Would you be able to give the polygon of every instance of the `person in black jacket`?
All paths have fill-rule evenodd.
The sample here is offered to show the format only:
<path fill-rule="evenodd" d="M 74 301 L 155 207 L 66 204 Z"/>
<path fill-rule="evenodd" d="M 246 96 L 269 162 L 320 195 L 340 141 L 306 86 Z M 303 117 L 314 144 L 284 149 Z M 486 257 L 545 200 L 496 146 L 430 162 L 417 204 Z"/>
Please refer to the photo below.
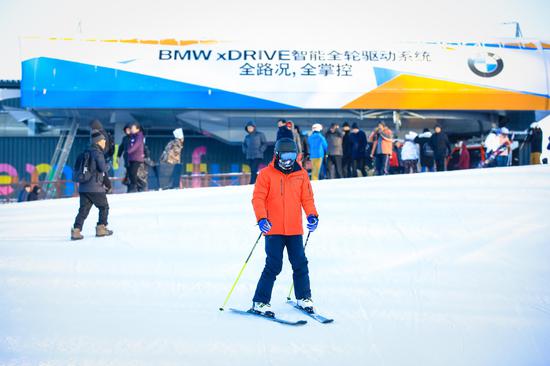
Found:
<path fill-rule="evenodd" d="M 353 162 L 352 173 L 353 178 L 358 176 L 357 169 L 361 171 L 363 177 L 367 177 L 367 173 L 365 169 L 365 161 L 367 142 L 367 137 L 364 131 L 359 129 L 357 123 L 353 123 L 351 132 L 350 137 L 352 158 Z"/>
<path fill-rule="evenodd" d="M 294 140 L 294 135 L 293 130 L 291 124 L 287 123 L 287 121 L 283 119 L 279 119 L 277 123 L 278 128 L 277 132 L 276 141 L 277 141 L 282 138 L 289 138 Z"/>
<path fill-rule="evenodd" d="M 301 144 L 302 148 L 301 164 L 304 168 L 306 165 L 306 161 L 309 160 L 309 149 L 308 134 L 304 131 L 302 131 L 300 127 L 296 125 L 294 127 L 300 139 Z"/>
<path fill-rule="evenodd" d="M 247 133 L 242 144 L 242 150 L 249 164 L 251 176 L 250 179 L 250 184 L 255 184 L 258 172 L 258 168 L 264 159 L 264 153 L 267 147 L 267 143 L 264 133 L 257 131 L 255 123 L 251 121 L 246 124 L 245 129 Z"/>
<path fill-rule="evenodd" d="M 542 146 L 543 136 L 543 132 L 537 122 L 531 124 L 525 141 L 530 143 L 530 165 L 536 165 L 541 163 Z"/>
<path fill-rule="evenodd" d="M 448 137 L 442 130 L 441 126 L 436 125 L 435 129 L 435 133 L 431 136 L 431 146 L 434 152 L 436 167 L 436 171 L 446 171 L 446 159 L 449 155 L 451 151 L 451 146 Z"/>
<path fill-rule="evenodd" d="M 125 176 L 122 182 L 123 185 L 129 186 L 129 164 L 127 152 L 128 147 L 130 143 L 130 124 L 126 124 L 123 129 L 124 135 L 118 149 L 117 157 L 119 161 L 122 156 L 124 160 Z"/>
<path fill-rule="evenodd" d="M 102 123 L 96 119 L 91 122 L 90 126 L 92 135 L 96 131 L 102 134 L 105 138 L 106 146 L 103 153 L 106 161 L 110 166 L 112 162 L 115 150 L 115 146 L 114 139 L 111 134 L 106 131 L 103 127 Z M 108 172 L 104 176 L 104 184 L 107 189 L 107 192 L 110 193 L 112 192 L 112 186 Z"/>
<path fill-rule="evenodd" d="M 88 149 L 90 156 L 89 170 L 93 173 L 91 177 L 88 181 L 79 184 L 80 207 L 73 226 L 71 230 L 71 240 L 79 240 L 84 238 L 81 233 L 84 222 L 87 217 L 92 206 L 95 205 L 99 210 L 99 219 L 96 228 L 96 236 L 100 237 L 112 235 L 113 231 L 107 229 L 109 207 L 104 182 L 104 178 L 108 169 L 108 164 L 106 163 L 104 154 L 107 142 L 105 137 L 99 130 L 95 130 L 92 134 L 92 144 Z"/>
<path fill-rule="evenodd" d="M 39 199 L 39 194 L 40 194 L 42 190 L 41 189 L 38 185 L 35 185 L 30 193 L 28 194 L 27 201 L 35 201 Z"/>
<path fill-rule="evenodd" d="M 352 167 L 353 163 L 352 154 L 352 148 L 353 150 L 350 134 L 350 126 L 348 122 L 344 122 L 342 129 L 344 133 L 342 143 L 343 150 L 342 165 L 343 174 L 346 179 L 352 176 Z"/>
<path fill-rule="evenodd" d="M 415 137 L 414 142 L 419 145 L 420 149 L 420 156 L 421 172 L 434 172 L 434 153 L 433 149 L 431 145 L 431 140 L 432 134 L 429 129 L 425 128 L 422 133 Z"/>

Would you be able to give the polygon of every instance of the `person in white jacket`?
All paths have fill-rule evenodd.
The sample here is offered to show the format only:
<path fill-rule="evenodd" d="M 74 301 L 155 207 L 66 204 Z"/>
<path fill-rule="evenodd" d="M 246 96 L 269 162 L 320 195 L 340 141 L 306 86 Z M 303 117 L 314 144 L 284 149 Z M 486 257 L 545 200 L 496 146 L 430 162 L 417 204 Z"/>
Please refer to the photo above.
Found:
<path fill-rule="evenodd" d="M 494 127 L 487 136 L 484 142 L 484 144 L 486 151 L 485 160 L 489 159 L 492 155 L 496 153 L 496 150 L 500 147 L 499 138 L 500 133 L 500 129 Z M 496 159 L 494 159 L 489 163 L 488 167 L 495 167 L 496 165 Z"/>
<path fill-rule="evenodd" d="M 418 171 L 418 166 L 419 152 L 417 144 L 414 141 L 417 135 L 417 134 L 411 131 L 405 137 L 405 142 L 402 148 L 401 153 L 401 159 L 403 163 L 404 169 L 404 174 L 417 173 Z"/>

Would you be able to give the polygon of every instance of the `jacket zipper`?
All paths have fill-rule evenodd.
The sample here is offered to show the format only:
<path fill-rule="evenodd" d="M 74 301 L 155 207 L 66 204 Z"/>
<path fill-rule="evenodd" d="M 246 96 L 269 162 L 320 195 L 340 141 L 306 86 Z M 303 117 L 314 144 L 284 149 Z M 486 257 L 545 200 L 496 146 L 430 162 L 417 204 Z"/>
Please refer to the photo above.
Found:
<path fill-rule="evenodd" d="M 286 182 L 286 175 L 285 177 L 281 177 L 281 194 L 283 202 L 283 236 L 285 232 L 286 234 L 286 228 L 285 230 L 286 224 L 286 206 L 284 194 L 283 180 L 284 178 Z"/>

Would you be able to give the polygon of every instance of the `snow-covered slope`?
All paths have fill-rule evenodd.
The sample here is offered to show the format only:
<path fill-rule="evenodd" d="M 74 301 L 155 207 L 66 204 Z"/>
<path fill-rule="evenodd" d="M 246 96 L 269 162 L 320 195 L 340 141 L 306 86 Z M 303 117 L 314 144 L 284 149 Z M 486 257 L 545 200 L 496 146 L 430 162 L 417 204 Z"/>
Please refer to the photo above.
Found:
<path fill-rule="evenodd" d="M 69 242 L 69 232 L 78 204 L 77 198 L 0 206 L 0 365 L 92 365 L 358 365 L 550 365 L 550 170 L 547 166 L 527 167 L 314 182 L 314 188 L 320 216 L 320 228 L 311 235 L 308 251 L 314 300 L 321 311 L 335 318 L 334 324 L 324 325 L 310 321 L 306 326 L 294 328 L 218 310 L 258 234 L 250 202 L 252 186 L 199 189 L 110 196 L 113 237 L 99 239 L 92 236 L 98 211 L 94 208 L 84 228 L 85 241 Z M 230 301 L 229 307 L 248 308 L 266 256 L 259 245 Z M 272 304 L 276 313 L 290 319 L 306 318 L 284 303 L 292 280 L 288 262 L 274 288 Z"/>

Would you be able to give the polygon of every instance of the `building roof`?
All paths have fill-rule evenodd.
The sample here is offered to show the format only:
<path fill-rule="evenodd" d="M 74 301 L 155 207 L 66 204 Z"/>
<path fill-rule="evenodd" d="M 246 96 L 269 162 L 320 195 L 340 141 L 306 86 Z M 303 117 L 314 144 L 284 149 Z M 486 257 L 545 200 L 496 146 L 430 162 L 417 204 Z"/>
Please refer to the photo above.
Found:
<path fill-rule="evenodd" d="M 21 80 L 4 80 L 0 79 L 0 89 L 20 89 Z"/>

